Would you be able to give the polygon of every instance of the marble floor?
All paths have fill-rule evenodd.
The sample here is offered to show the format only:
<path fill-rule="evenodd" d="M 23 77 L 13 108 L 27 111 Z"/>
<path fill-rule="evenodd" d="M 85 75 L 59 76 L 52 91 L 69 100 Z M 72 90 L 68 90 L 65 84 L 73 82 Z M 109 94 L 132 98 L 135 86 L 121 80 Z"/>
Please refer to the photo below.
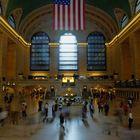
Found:
<path fill-rule="evenodd" d="M 61 126 L 60 128 L 59 119 L 59 113 L 58 113 L 53 121 L 43 122 L 40 118 L 40 114 L 38 113 L 34 113 L 30 115 L 25 119 L 20 119 L 19 123 L 15 125 L 14 125 L 8 120 L 7 119 L 4 126 L 0 126 L 0 140 L 95 140 L 140 140 L 140 127 L 139 123 L 140 117 L 140 113 L 136 110 L 140 109 L 139 104 L 140 103 L 136 103 L 133 110 L 136 117 L 136 123 L 134 119 L 134 124 L 132 130 L 128 130 L 127 125 L 127 117 L 124 117 L 124 119 L 123 124 L 118 124 L 118 122 L 116 122 L 116 117 L 113 116 L 113 110 L 115 107 L 115 102 L 111 103 L 111 107 L 110 111 L 109 116 L 104 116 L 104 114 L 98 113 L 97 106 L 95 109 L 94 118 L 92 119 L 89 114 L 89 111 L 87 114 L 87 118 L 84 120 L 81 119 L 81 105 L 75 105 L 70 107 L 71 115 L 70 119 L 66 120 L 64 124 L 64 128 L 63 130 Z"/>

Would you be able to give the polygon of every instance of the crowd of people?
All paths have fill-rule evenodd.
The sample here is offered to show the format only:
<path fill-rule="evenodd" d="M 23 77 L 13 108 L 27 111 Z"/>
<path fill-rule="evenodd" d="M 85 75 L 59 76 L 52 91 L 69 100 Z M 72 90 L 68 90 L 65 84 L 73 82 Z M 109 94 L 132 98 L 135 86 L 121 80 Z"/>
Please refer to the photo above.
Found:
<path fill-rule="evenodd" d="M 61 125 L 63 127 L 65 122 L 69 117 L 70 119 L 70 109 L 71 103 L 67 102 L 59 101 L 57 99 L 52 101 L 51 103 L 45 98 L 43 93 L 41 92 L 42 93 L 38 93 L 24 94 L 20 93 L 17 95 L 9 94 L 11 95 L 5 94 L 3 97 L 4 102 L 6 106 L 6 110 L 8 113 L 9 118 L 10 116 L 11 121 L 13 124 L 17 124 L 19 119 L 19 116 L 24 119 L 25 118 L 28 116 L 28 102 L 25 100 L 30 97 L 32 100 L 35 99 L 38 105 L 38 112 L 40 112 L 42 118 L 42 122 L 47 122 L 50 120 L 54 120 L 56 116 L 56 114 L 59 114 L 60 123 L 60 127 Z M 107 116 L 109 115 L 110 107 L 111 109 L 110 102 L 113 100 L 115 100 L 115 98 L 106 93 L 102 93 L 100 96 L 94 97 L 87 99 L 83 99 L 83 101 L 81 111 L 81 117 L 83 120 L 87 118 L 88 111 L 91 118 L 94 118 L 94 115 L 95 111 L 104 115 Z M 123 116 L 128 116 L 128 127 L 131 131 L 132 127 L 133 119 L 132 111 L 133 103 L 133 98 L 131 97 L 126 101 L 127 100 L 120 101 L 120 103 L 118 107 L 114 111 L 114 115 L 118 117 L 120 123 L 124 122 L 123 121 Z M 2 108 L 0 112 L 0 118 L 2 113 Z M 49 112 L 51 112 L 51 116 L 50 117 Z M 95 105 L 95 100 L 97 101 Z"/>

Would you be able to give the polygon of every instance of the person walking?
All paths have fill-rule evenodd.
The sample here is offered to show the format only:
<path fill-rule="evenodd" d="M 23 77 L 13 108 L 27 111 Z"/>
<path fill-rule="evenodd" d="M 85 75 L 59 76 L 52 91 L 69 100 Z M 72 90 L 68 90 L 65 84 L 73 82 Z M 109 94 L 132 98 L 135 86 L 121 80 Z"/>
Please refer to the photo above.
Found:
<path fill-rule="evenodd" d="M 40 99 L 38 102 L 38 110 L 39 112 L 42 111 L 42 107 L 43 101 Z"/>
<path fill-rule="evenodd" d="M 43 120 L 43 122 L 47 121 L 46 122 L 48 121 L 48 103 L 46 101 L 45 107 L 44 105 L 45 116 Z"/>
<path fill-rule="evenodd" d="M 133 119 L 132 112 L 129 112 L 128 121 L 128 129 L 131 130 L 132 128 Z"/>
<path fill-rule="evenodd" d="M 105 116 L 108 116 L 109 108 L 109 104 L 107 102 L 104 106 Z"/>
<path fill-rule="evenodd" d="M 55 104 L 53 104 L 52 107 L 52 116 L 54 120 L 56 114 L 55 113 L 56 109 L 55 111 Z"/>
<path fill-rule="evenodd" d="M 22 117 L 25 118 L 26 118 L 27 114 L 27 104 L 25 100 L 22 104 L 21 108 L 22 110 Z"/>
<path fill-rule="evenodd" d="M 64 115 L 61 111 L 59 118 L 60 118 L 60 126 L 64 128 Z"/>
<path fill-rule="evenodd" d="M 84 102 L 82 109 L 82 120 L 86 119 L 87 115 L 87 102 Z"/>
<path fill-rule="evenodd" d="M 93 119 L 94 107 L 92 101 L 91 103 L 90 101 L 89 106 L 90 115 Z"/>

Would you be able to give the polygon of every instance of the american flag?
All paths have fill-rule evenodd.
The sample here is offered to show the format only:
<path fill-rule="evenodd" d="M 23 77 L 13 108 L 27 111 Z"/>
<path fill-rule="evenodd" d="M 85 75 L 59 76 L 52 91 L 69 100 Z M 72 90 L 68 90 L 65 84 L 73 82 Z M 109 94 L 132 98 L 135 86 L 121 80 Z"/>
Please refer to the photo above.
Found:
<path fill-rule="evenodd" d="M 56 30 L 84 30 L 85 28 L 84 10 L 85 9 L 84 6 L 84 0 L 54 0 L 53 11 L 53 29 Z"/>

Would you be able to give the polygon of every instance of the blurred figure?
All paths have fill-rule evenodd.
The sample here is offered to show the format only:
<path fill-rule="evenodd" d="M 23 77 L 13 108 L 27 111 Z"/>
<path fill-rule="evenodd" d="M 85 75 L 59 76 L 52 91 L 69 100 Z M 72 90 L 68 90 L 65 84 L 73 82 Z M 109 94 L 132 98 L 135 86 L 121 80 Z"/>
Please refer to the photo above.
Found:
<path fill-rule="evenodd" d="M 92 101 L 89 103 L 89 107 L 90 115 L 93 119 L 94 107 Z"/>
<path fill-rule="evenodd" d="M 56 100 L 55 105 L 55 111 L 59 110 L 58 109 L 58 104 Z"/>
<path fill-rule="evenodd" d="M 119 107 L 116 111 L 116 113 L 115 113 L 119 123 L 122 124 L 123 122 L 123 110 L 119 105 Z"/>
<path fill-rule="evenodd" d="M 128 113 L 128 104 L 126 102 L 123 107 L 124 115 L 126 116 Z"/>
<path fill-rule="evenodd" d="M 53 120 L 55 117 L 55 110 L 56 112 L 55 108 L 55 104 L 53 104 L 52 107 L 52 114 Z"/>
<path fill-rule="evenodd" d="M 8 94 L 6 93 L 4 97 L 4 102 L 7 103 L 8 103 Z"/>
<path fill-rule="evenodd" d="M 63 106 L 62 102 L 61 101 L 59 104 L 59 110 L 61 113 Z"/>
<path fill-rule="evenodd" d="M 132 99 L 130 98 L 129 97 L 128 102 L 129 108 L 132 108 Z"/>
<path fill-rule="evenodd" d="M 47 101 L 44 107 L 45 115 L 45 116 L 43 120 L 44 123 L 45 120 L 48 121 L 48 105 Z"/>
<path fill-rule="evenodd" d="M 99 100 L 97 103 L 98 107 L 98 111 L 100 114 L 101 109 L 101 105 Z"/>
<path fill-rule="evenodd" d="M 109 108 L 109 104 L 107 102 L 104 106 L 105 116 L 108 116 Z"/>
<path fill-rule="evenodd" d="M 128 119 L 128 127 L 130 131 L 132 128 L 133 119 L 132 112 L 129 112 Z"/>
<path fill-rule="evenodd" d="M 60 126 L 64 128 L 64 117 L 63 113 L 60 113 L 59 120 L 60 118 Z"/>
<path fill-rule="evenodd" d="M 98 104 L 98 109 L 99 113 L 102 112 L 103 112 L 103 108 L 104 106 L 103 102 L 99 100 L 97 104 Z"/>
<path fill-rule="evenodd" d="M 42 107 L 43 101 L 40 99 L 39 98 L 38 105 L 38 110 L 39 112 L 42 111 Z"/>
<path fill-rule="evenodd" d="M 82 111 L 82 119 L 85 119 L 86 118 L 87 110 L 87 102 L 86 100 L 83 104 Z"/>
<path fill-rule="evenodd" d="M 27 103 L 24 101 L 22 104 L 22 108 L 21 106 L 22 112 L 22 117 L 26 117 L 27 115 L 27 111 L 26 113 L 27 107 Z"/>
<path fill-rule="evenodd" d="M 18 96 L 15 96 L 13 99 L 13 100 L 10 105 L 10 109 L 8 110 L 10 110 L 10 114 L 11 122 L 14 124 L 18 124 L 19 118 L 19 113 L 21 109 L 21 113 L 22 112 L 21 108 L 22 110 L 22 106 L 19 105 L 19 100 Z"/>

